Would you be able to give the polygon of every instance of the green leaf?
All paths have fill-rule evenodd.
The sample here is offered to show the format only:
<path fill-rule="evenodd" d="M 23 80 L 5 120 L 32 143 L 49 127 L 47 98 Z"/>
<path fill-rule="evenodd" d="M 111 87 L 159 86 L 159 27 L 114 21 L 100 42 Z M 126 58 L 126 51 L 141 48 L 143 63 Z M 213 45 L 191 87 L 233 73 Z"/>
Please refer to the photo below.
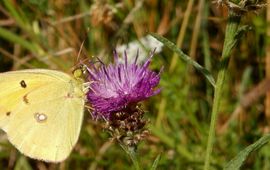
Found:
<path fill-rule="evenodd" d="M 270 141 L 270 134 L 267 135 L 262 137 L 259 140 L 252 144 L 247 147 L 243 150 L 234 158 L 224 166 L 224 170 L 239 170 L 247 158 L 252 152 L 257 150 L 259 149 Z"/>
<path fill-rule="evenodd" d="M 160 160 L 161 155 L 159 154 L 156 158 L 152 165 L 151 169 L 149 170 L 156 170 L 159 162 Z"/>
<path fill-rule="evenodd" d="M 180 56 L 181 59 L 187 63 L 190 64 L 203 74 L 210 83 L 215 87 L 215 81 L 213 77 L 209 71 L 202 66 L 187 55 L 173 43 L 167 39 L 159 35 L 154 33 L 150 33 L 151 35 L 159 41 L 161 42 L 170 49 Z"/>

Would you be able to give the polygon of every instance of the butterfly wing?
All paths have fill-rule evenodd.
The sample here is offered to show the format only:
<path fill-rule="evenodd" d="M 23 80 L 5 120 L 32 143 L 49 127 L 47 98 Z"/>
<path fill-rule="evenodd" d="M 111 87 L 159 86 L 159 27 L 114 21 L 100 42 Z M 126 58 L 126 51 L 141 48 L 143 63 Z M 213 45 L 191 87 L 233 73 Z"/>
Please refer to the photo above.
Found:
<path fill-rule="evenodd" d="M 57 71 L 42 69 L 33 69 L 29 70 L 17 71 L 2 73 L 0 75 L 0 87 L 1 91 L 0 96 L 0 126 L 7 134 L 9 140 L 19 151 L 28 156 L 37 159 L 53 162 L 58 162 L 64 160 L 70 153 L 78 139 L 82 122 L 84 109 L 84 99 L 83 86 L 81 82 L 64 73 Z"/>

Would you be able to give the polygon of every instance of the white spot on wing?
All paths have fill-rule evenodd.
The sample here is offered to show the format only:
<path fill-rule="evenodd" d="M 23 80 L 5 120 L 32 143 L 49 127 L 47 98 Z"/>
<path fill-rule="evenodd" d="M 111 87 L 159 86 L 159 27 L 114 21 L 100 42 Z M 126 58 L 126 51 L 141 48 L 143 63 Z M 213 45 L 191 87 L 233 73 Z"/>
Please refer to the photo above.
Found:
<path fill-rule="evenodd" d="M 40 123 L 46 121 L 47 119 L 47 115 L 46 115 L 42 113 L 36 113 L 35 112 L 34 117 L 36 120 L 36 121 Z"/>

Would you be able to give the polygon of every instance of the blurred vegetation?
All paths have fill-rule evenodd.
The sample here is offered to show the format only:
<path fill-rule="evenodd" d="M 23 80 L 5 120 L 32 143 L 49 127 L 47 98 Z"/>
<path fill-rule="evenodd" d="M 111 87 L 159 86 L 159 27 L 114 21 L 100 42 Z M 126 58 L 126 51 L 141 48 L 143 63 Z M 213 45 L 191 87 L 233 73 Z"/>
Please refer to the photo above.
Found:
<path fill-rule="evenodd" d="M 227 15 L 226 7 L 218 5 L 209 1 L 199 0 L 178 1 L 174 0 L 124 0 L 120 1 L 108 0 L 83 0 L 79 1 L 65 0 L 1 0 L 0 5 L 0 72 L 30 68 L 47 68 L 70 72 L 79 61 L 94 60 L 93 56 L 101 58 L 105 63 L 112 60 L 112 50 L 118 45 L 137 40 L 151 32 L 162 35 L 175 43 L 187 54 L 210 71 L 215 78 L 219 67 L 219 60 L 222 51 Z M 145 169 L 149 169 L 156 158 L 160 153 L 160 160 L 156 169 L 202 169 L 203 165 L 210 120 L 213 92 L 213 88 L 201 74 L 183 62 L 167 48 L 164 47 L 162 53 L 156 54 L 151 65 L 152 69 L 157 70 L 164 65 L 160 86 L 163 90 L 160 94 L 143 103 L 148 112 L 146 116 L 151 120 L 149 126 L 151 134 L 144 142 L 139 145 L 138 152 L 141 165 Z M 265 105 L 265 94 L 269 89 L 270 84 L 265 75 L 266 69 L 266 57 L 268 44 L 266 10 L 262 10 L 257 14 L 249 14 L 243 18 L 242 25 L 248 25 L 250 29 L 244 35 L 233 52 L 230 63 L 218 120 L 216 140 L 214 146 L 211 165 L 213 169 L 220 169 L 242 149 L 270 131 L 270 120 L 266 110 L 269 106 Z M 92 120 L 90 114 L 86 112 L 84 122 L 79 141 L 71 155 L 67 160 L 59 164 L 50 164 L 29 159 L 20 154 L 6 139 L 6 135 L 1 135 L 0 169 L 100 169 L 128 169 L 132 168 L 132 162 L 118 144 L 110 142 L 109 135 L 102 130 L 102 125 Z M 270 146 L 269 144 L 249 157 L 243 169 L 262 170 L 270 169 Z M 84 40 L 82 51 L 78 59 L 79 48 Z"/>

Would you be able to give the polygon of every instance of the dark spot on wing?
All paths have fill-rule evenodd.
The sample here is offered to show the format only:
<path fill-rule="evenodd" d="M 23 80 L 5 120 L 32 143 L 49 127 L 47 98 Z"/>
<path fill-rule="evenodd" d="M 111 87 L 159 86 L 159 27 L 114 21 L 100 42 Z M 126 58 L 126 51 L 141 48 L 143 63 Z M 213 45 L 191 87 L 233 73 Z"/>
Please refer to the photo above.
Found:
<path fill-rule="evenodd" d="M 11 112 L 9 111 L 10 112 L 6 112 L 6 116 L 10 116 Z"/>
<path fill-rule="evenodd" d="M 27 86 L 24 80 L 22 80 L 21 79 L 20 84 L 22 88 L 26 88 Z"/>
<path fill-rule="evenodd" d="M 64 97 L 69 98 L 73 98 L 73 95 L 69 93 L 66 93 L 68 94 Z"/>
<path fill-rule="evenodd" d="M 27 97 L 27 94 L 23 96 L 23 100 L 25 104 L 29 104 L 29 101 Z"/>

